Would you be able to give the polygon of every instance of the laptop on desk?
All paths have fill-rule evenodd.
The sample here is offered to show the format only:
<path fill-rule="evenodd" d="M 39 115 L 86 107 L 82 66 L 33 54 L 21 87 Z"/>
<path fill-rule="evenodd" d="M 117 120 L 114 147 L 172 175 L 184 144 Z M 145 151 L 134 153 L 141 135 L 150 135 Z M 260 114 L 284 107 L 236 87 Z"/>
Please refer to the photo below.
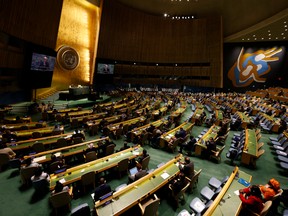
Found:
<path fill-rule="evenodd" d="M 134 167 L 129 170 L 129 175 L 133 176 L 134 175 L 138 172 L 137 167 Z"/>

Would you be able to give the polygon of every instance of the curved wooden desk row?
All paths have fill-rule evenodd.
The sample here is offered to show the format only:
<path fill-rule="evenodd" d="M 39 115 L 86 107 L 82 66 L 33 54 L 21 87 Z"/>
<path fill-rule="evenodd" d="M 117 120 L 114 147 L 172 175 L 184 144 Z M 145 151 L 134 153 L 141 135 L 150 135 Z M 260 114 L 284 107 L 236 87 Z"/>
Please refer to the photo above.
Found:
<path fill-rule="evenodd" d="M 122 115 L 115 115 L 113 116 L 104 118 L 104 120 L 108 122 L 108 123 L 112 123 L 122 119 Z M 98 119 L 86 122 L 87 126 L 90 127 L 93 125 L 99 125 L 102 119 L 103 118 L 99 119 Z"/>
<path fill-rule="evenodd" d="M 245 186 L 238 182 L 238 179 L 241 178 L 248 182 L 252 182 L 252 176 L 244 172 L 240 171 L 238 167 L 236 166 L 230 176 L 228 180 L 222 189 L 213 202 L 213 203 L 207 210 L 204 214 L 204 216 L 212 216 L 233 215 L 237 216 L 240 212 L 242 204 L 242 203 L 238 195 L 235 194 L 235 191 L 245 187 Z"/>
<path fill-rule="evenodd" d="M 173 179 L 178 175 L 180 171 L 176 163 L 183 157 L 180 153 L 179 155 L 172 159 L 162 166 L 156 169 L 152 172 L 122 189 L 122 190 L 115 192 L 112 197 L 110 197 L 105 200 L 96 202 L 95 205 L 96 211 L 96 215 L 100 216 L 115 215 L 120 215 L 135 205 L 139 203 L 146 198 L 154 193 Z M 108 204 L 105 204 L 110 201 L 112 201 Z"/>
<path fill-rule="evenodd" d="M 38 141 L 39 142 L 43 143 L 45 145 L 50 145 L 56 143 L 58 139 L 62 138 L 69 139 L 71 138 L 73 133 L 66 133 L 68 134 L 63 134 L 50 136 L 33 139 L 20 141 L 13 143 L 8 143 L 7 146 L 8 146 L 14 151 L 23 150 L 29 148 L 31 148 L 34 143 Z"/>
<path fill-rule="evenodd" d="M 180 129 L 181 128 L 182 128 L 186 131 L 187 135 L 192 129 L 194 125 L 194 123 L 186 122 L 183 123 L 177 127 L 162 135 L 161 134 L 160 140 L 160 144 L 159 144 L 161 148 L 167 147 L 166 146 L 168 142 L 169 142 L 172 137 L 175 137 L 175 135 Z"/>
<path fill-rule="evenodd" d="M 96 148 L 100 148 L 101 146 L 100 142 L 107 140 L 109 140 L 109 137 L 104 137 L 106 138 L 97 139 L 81 143 L 64 147 L 46 151 L 32 155 L 28 155 L 24 156 L 24 159 L 30 158 L 34 158 L 34 161 L 38 163 L 45 163 L 51 161 L 51 157 L 53 153 L 54 154 L 57 156 L 64 155 L 62 156 L 66 157 L 74 155 L 84 152 L 82 151 L 88 148 L 87 145 L 93 143 L 94 147 Z"/>
<path fill-rule="evenodd" d="M 132 147 L 130 148 L 99 159 L 68 169 L 66 171 L 56 175 L 51 173 L 50 178 L 50 189 L 53 190 L 55 186 L 57 181 L 61 181 L 63 185 L 68 185 L 72 183 L 80 180 L 82 175 L 84 174 L 92 171 L 96 173 L 96 174 L 109 169 L 113 167 L 116 167 L 120 161 L 127 158 L 130 160 L 139 156 L 143 154 L 143 148 L 139 145 L 140 146 Z"/>
<path fill-rule="evenodd" d="M 43 136 L 51 135 L 53 133 L 54 129 L 53 125 L 52 127 L 48 127 L 32 129 L 28 130 L 16 131 L 13 133 L 18 137 L 16 138 L 23 139 L 27 139 L 31 138 L 34 132 L 39 132 Z M 62 127 L 61 126 L 60 130 L 63 134 L 64 131 L 64 127 Z"/>
<path fill-rule="evenodd" d="M 214 140 L 216 139 L 218 134 L 217 134 L 220 128 L 221 127 L 215 125 L 215 124 L 213 125 L 212 125 L 206 133 L 196 142 L 195 147 L 195 155 L 201 155 L 203 150 L 207 149 L 205 142 L 209 140 L 210 137 L 211 139 L 211 136 Z"/>
<path fill-rule="evenodd" d="M 171 114 L 171 116 L 172 120 L 173 120 L 181 115 L 183 114 L 181 113 L 184 113 L 186 109 L 186 106 L 182 106 L 179 108 Z"/>
<path fill-rule="evenodd" d="M 199 121 L 199 119 L 201 115 L 204 111 L 204 108 L 196 108 L 196 109 L 192 116 L 191 121 L 193 123 L 195 123 L 198 119 Z"/>
<path fill-rule="evenodd" d="M 166 119 L 159 119 L 159 120 L 152 122 L 148 124 L 144 125 L 140 127 L 135 128 L 131 131 L 134 136 L 138 136 L 139 135 L 145 130 L 151 126 L 149 125 L 152 125 L 156 127 L 154 128 L 158 128 L 162 125 L 168 122 L 167 121 Z"/>
<path fill-rule="evenodd" d="M 96 113 L 84 116 L 73 117 L 71 118 L 70 116 L 70 124 L 73 120 L 77 120 L 79 122 L 83 121 L 85 118 L 89 121 L 90 120 L 94 120 L 99 119 L 104 117 L 109 113 L 105 112 L 100 112 L 102 113 Z"/>
<path fill-rule="evenodd" d="M 39 128 L 46 127 L 47 125 L 47 123 L 45 122 L 30 122 L 28 123 L 24 123 L 8 124 L 2 124 L 0 127 L 1 129 L 13 131 L 20 130 L 24 130 L 21 128 L 27 127 L 28 129 Z"/>
<path fill-rule="evenodd" d="M 117 123 L 110 125 L 109 125 L 106 127 L 110 130 L 108 131 L 113 131 L 117 129 L 120 124 L 123 124 L 123 126 L 126 125 L 130 125 L 134 124 L 138 122 L 142 122 L 146 120 L 146 117 L 139 117 L 131 119 L 130 119 L 126 121 L 117 122 Z"/>
<path fill-rule="evenodd" d="M 258 147 L 258 143 L 256 133 L 256 131 L 252 129 L 246 129 L 245 134 L 245 142 L 243 150 L 241 157 L 241 163 L 245 164 L 246 165 L 251 165 L 254 167 L 256 167 L 256 159 L 258 159 L 265 151 L 261 149 L 261 151 Z"/>
<path fill-rule="evenodd" d="M 15 117 L 17 116 L 7 116 L 5 117 L 4 118 L 4 123 L 15 123 L 19 120 Z M 20 117 L 20 121 L 25 122 L 23 123 L 27 123 L 31 122 L 31 117 L 29 116 L 23 116 L 25 117 Z"/>

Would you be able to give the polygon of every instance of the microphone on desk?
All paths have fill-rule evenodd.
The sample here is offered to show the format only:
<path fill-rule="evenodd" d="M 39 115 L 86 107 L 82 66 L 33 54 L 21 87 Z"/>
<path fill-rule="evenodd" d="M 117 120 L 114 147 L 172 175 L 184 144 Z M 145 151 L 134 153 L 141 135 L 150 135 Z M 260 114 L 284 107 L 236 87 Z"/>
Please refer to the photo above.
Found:
<path fill-rule="evenodd" d="M 227 194 L 229 195 L 225 198 L 223 198 L 222 197 L 221 202 L 225 203 L 227 199 L 230 199 L 231 198 L 231 194 Z"/>

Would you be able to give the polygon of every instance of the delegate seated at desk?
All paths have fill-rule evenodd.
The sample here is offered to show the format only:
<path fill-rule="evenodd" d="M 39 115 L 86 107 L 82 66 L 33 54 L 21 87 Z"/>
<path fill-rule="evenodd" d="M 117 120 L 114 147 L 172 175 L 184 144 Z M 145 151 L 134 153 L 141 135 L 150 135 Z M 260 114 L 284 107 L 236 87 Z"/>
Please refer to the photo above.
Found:
<path fill-rule="evenodd" d="M 99 186 L 95 189 L 94 194 L 94 201 L 97 202 L 101 196 L 102 196 L 112 191 L 110 185 L 107 184 L 105 179 L 102 176 L 99 181 Z"/>
<path fill-rule="evenodd" d="M 128 178 L 128 183 L 132 183 L 132 182 L 136 181 L 141 178 L 148 174 L 146 170 L 142 170 L 142 165 L 139 163 L 136 164 L 137 169 L 137 173 L 134 175 L 129 175 Z"/>
<path fill-rule="evenodd" d="M 208 141 L 206 143 L 207 148 L 204 152 L 204 155 L 206 158 L 210 158 L 211 155 L 214 155 L 214 151 L 217 151 L 216 143 L 213 138 L 214 137 L 210 137 Z"/>

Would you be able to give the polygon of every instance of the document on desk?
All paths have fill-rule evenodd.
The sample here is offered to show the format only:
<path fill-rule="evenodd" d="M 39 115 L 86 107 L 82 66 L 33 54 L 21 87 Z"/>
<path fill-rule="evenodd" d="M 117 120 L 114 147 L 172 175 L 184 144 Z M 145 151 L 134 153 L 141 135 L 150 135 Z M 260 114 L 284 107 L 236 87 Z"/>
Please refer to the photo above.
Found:
<path fill-rule="evenodd" d="M 141 154 L 137 151 L 133 151 L 133 155 L 138 155 Z"/>
<path fill-rule="evenodd" d="M 64 183 L 67 181 L 63 178 L 58 181 L 63 184 Z"/>
<path fill-rule="evenodd" d="M 238 196 L 239 196 L 240 192 L 239 194 L 239 190 L 235 190 L 237 191 L 234 191 L 234 194 Z"/>
<path fill-rule="evenodd" d="M 44 156 L 34 158 L 33 161 L 34 162 L 39 162 L 46 159 L 46 158 L 45 154 Z"/>
<path fill-rule="evenodd" d="M 162 174 L 161 173 L 161 177 L 164 179 L 168 178 L 169 176 L 169 174 L 165 172 Z"/>
<path fill-rule="evenodd" d="M 61 152 L 58 152 L 54 154 L 56 157 L 57 157 L 61 156 Z"/>

